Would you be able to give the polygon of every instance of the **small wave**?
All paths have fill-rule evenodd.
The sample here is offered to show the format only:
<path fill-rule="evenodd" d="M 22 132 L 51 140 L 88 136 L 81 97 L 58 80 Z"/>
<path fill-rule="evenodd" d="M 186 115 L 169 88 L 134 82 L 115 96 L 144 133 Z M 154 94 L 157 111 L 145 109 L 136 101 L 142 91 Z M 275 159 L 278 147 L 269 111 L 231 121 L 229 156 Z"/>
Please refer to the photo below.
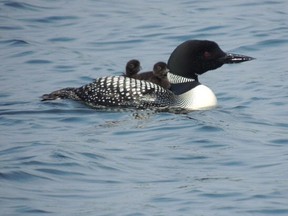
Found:
<path fill-rule="evenodd" d="M 36 171 L 42 172 L 48 174 L 63 176 L 76 176 L 74 175 L 79 176 L 80 174 L 80 176 L 84 175 L 82 173 L 78 172 L 67 171 L 55 169 L 49 168 L 40 168 L 35 170 L 38 170 Z"/>
<path fill-rule="evenodd" d="M 198 129 L 199 131 L 212 132 L 216 132 L 223 131 L 223 129 L 219 127 L 213 126 L 204 125 L 199 128 Z"/>
<path fill-rule="evenodd" d="M 286 39 L 267 39 L 269 40 L 264 40 L 257 43 L 257 46 L 260 47 L 269 47 L 282 46 L 287 44 L 288 40 Z"/>
<path fill-rule="evenodd" d="M 74 20 L 79 18 L 76 16 L 48 16 L 50 17 L 38 18 L 34 18 L 24 19 L 22 20 L 30 22 L 47 23 L 49 24 L 54 23 L 58 23 L 63 21 L 67 21 L 67 20 L 69 21 Z"/>
<path fill-rule="evenodd" d="M 41 214 L 54 213 L 49 211 L 33 208 L 31 208 L 27 206 L 22 206 L 20 209 L 18 206 L 17 212 L 22 213 L 37 214 Z"/>
<path fill-rule="evenodd" d="M 270 141 L 271 143 L 281 145 L 287 145 L 288 143 L 288 139 L 274 139 Z"/>
<path fill-rule="evenodd" d="M 23 28 L 19 26 L 7 26 L 3 25 L 5 26 L 0 26 L 0 30 L 22 30 Z"/>
<path fill-rule="evenodd" d="M 37 175 L 32 174 L 24 171 L 12 171 L 8 172 L 0 172 L 0 179 L 3 179 L 11 181 L 24 182 L 35 180 L 40 178 L 43 179 L 50 180 L 49 178 Z"/>
<path fill-rule="evenodd" d="M 33 59 L 35 60 L 30 60 L 25 62 L 25 63 L 32 64 L 48 64 L 52 63 L 52 62 L 48 60 L 38 59 Z"/>
<path fill-rule="evenodd" d="M 0 41 L 1 44 L 7 44 L 13 46 L 17 46 L 28 45 L 29 43 L 27 41 L 19 39 L 10 39 L 12 40 L 8 40 Z"/>
<path fill-rule="evenodd" d="M 47 41 L 54 42 L 68 42 L 76 40 L 76 38 L 64 37 L 55 37 L 57 38 L 52 38 Z"/>
<path fill-rule="evenodd" d="M 4 5 L 15 9 L 24 10 L 36 11 L 40 9 L 53 9 L 49 7 L 38 6 L 30 4 L 23 2 L 10 1 L 6 1 L 4 4 Z"/>

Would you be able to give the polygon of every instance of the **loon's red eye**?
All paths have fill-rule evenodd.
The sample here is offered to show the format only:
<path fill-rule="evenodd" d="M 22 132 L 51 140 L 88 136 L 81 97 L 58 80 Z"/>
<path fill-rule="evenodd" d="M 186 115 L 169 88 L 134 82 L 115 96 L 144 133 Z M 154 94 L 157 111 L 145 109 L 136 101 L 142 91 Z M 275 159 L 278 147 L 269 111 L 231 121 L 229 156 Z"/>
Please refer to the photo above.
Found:
<path fill-rule="evenodd" d="M 209 59 L 213 56 L 212 55 L 210 52 L 206 51 L 205 51 L 203 55 L 205 59 Z"/>

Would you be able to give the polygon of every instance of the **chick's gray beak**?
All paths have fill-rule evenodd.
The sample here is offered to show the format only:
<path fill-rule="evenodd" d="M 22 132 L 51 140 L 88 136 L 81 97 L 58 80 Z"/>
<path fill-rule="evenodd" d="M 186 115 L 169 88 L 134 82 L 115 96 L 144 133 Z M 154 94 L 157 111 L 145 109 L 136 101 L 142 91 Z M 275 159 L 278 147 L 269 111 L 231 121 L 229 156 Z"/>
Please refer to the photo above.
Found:
<path fill-rule="evenodd" d="M 242 62 L 254 60 L 255 58 L 243 55 L 230 53 L 226 53 L 226 55 L 218 59 L 218 60 L 224 64 L 240 63 Z"/>

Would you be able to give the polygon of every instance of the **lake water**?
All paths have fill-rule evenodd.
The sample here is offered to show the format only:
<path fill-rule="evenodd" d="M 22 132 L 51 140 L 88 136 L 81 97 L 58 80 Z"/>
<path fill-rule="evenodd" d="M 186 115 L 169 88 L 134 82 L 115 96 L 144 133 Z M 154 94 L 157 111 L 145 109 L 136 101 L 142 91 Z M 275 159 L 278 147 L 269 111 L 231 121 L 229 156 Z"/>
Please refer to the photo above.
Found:
<path fill-rule="evenodd" d="M 287 0 L 266 1 L 250 0 L 228 1 L 190 1 L 186 0 L 172 1 L 157 0 L 135 1 L 130 0 L 110 1 L 98 0 L 76 1 L 60 0 L 46 1 L 42 0 L 12 1 L 0 1 L 0 143 L 0 207 L 2 216 L 29 215 L 138 215 L 188 215 L 199 216 L 288 215 L 288 60 L 288 4 Z M 122 74 L 127 61 L 133 58 L 139 59 L 144 70 L 150 70 L 156 61 L 167 61 L 170 54 L 177 45 L 188 39 L 206 39 L 216 41 L 223 50 L 255 57 L 257 60 L 235 65 L 225 65 L 221 68 L 207 73 L 199 77 L 200 81 L 211 88 L 217 95 L 219 106 L 211 110 L 178 114 L 165 112 L 159 113 L 148 111 L 97 111 L 76 102 L 59 100 L 47 103 L 40 102 L 40 95 L 65 87 L 82 86 L 97 77 Z"/>

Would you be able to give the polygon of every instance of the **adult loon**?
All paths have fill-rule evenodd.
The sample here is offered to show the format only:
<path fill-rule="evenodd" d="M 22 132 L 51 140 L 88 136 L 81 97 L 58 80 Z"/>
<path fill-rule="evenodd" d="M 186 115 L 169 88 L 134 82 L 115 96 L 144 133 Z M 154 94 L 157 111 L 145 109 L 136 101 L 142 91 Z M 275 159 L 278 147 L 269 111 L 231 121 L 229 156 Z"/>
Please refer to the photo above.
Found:
<path fill-rule="evenodd" d="M 144 109 L 147 108 L 170 108 L 194 110 L 206 109 L 217 105 L 217 100 L 212 90 L 198 81 L 198 76 L 210 70 L 216 69 L 220 67 L 224 64 L 237 63 L 253 60 L 254 58 L 247 56 L 229 53 L 225 53 L 215 42 L 206 40 L 189 40 L 179 45 L 172 53 L 168 61 L 168 79 L 171 85 L 169 90 L 158 85 L 145 80 L 140 80 L 123 76 L 110 76 L 98 78 L 93 82 L 78 88 L 64 88 L 42 96 L 42 100 L 69 99 L 80 101 L 92 107 L 99 108 L 109 107 L 134 108 Z"/>

